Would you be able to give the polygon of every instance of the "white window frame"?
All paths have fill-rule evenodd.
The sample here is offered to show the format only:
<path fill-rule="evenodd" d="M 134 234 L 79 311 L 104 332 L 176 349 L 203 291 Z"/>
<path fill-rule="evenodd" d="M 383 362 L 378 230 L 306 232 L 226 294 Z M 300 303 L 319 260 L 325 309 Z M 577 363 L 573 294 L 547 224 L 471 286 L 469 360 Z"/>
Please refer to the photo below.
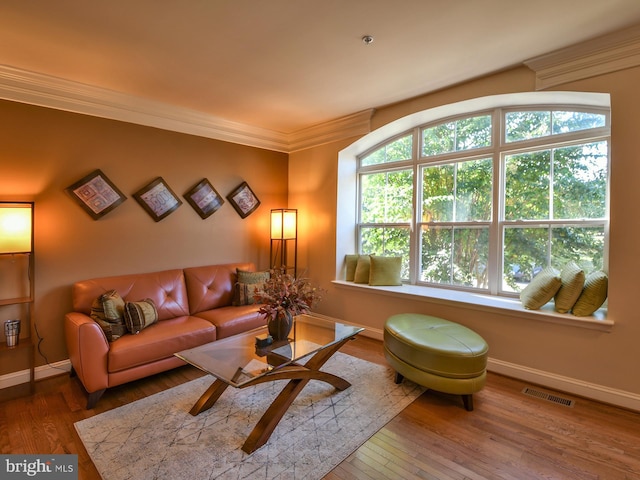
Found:
<path fill-rule="evenodd" d="M 520 111 L 530 108 L 534 110 L 553 109 L 587 110 L 600 109 L 608 115 L 610 100 L 608 94 L 573 92 L 529 92 L 479 98 L 440 107 L 413 114 L 381 127 L 340 152 L 338 162 L 338 182 L 336 244 L 336 284 L 342 287 L 383 290 L 392 295 L 408 295 L 414 298 L 423 298 L 428 301 L 441 301 L 454 304 L 477 304 L 479 308 L 523 310 L 515 299 L 499 298 L 498 279 L 485 295 L 479 295 L 477 290 L 466 292 L 453 286 L 424 286 L 416 282 L 417 268 L 412 268 L 413 277 L 407 286 L 390 288 L 355 285 L 344 282 L 344 255 L 357 251 L 357 228 L 359 207 L 357 187 L 358 159 L 381 145 L 415 130 L 418 142 L 414 142 L 414 163 L 421 146 L 420 128 L 426 125 L 440 123 L 448 119 L 466 117 L 489 111 L 502 115 L 507 111 Z M 485 157 L 498 154 L 499 158 L 497 163 L 501 165 L 503 152 L 525 148 L 531 148 L 535 145 L 550 144 L 557 136 L 551 135 L 538 139 L 506 143 L 503 132 L 493 130 L 493 147 L 464 151 L 478 157 Z M 606 317 L 606 309 L 589 318 L 571 316 L 543 309 L 536 312 L 527 311 L 525 316 L 568 324 L 583 323 L 588 327 L 607 330 L 614 322 Z M 414 231 L 411 246 L 411 263 L 417 266 L 415 259 L 418 243 L 416 236 L 419 213 L 415 213 L 412 227 Z M 573 141 L 584 132 L 562 134 L 562 143 Z M 490 235 L 499 235 L 503 226 L 502 222 L 493 221 Z M 501 172 L 494 169 L 494 181 L 503 189 Z M 607 116 L 607 126 L 601 137 L 610 140 L 608 130 L 611 117 Z M 499 204 L 494 197 L 494 215 L 498 213 Z M 608 246 L 605 242 L 605 271 L 607 268 L 607 256 Z M 406 162 L 395 162 L 385 165 L 396 167 Z M 494 187 L 494 195 L 502 196 L 502 191 Z M 490 278 L 497 279 L 502 277 L 491 271 Z M 605 226 L 605 238 L 608 238 L 608 217 Z M 416 182 L 419 171 L 415 165 L 414 182 Z M 501 268 L 493 261 L 493 269 Z M 349 201 L 353 207 L 346 206 Z"/>

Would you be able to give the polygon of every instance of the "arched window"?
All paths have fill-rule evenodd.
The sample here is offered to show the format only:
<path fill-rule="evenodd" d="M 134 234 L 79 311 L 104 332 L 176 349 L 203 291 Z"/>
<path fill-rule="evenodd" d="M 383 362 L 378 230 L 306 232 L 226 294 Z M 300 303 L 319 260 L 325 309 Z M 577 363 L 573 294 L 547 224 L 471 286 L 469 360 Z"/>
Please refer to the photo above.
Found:
<path fill-rule="evenodd" d="M 346 194 L 356 198 L 353 215 L 338 212 L 338 255 L 345 254 L 348 243 L 339 237 L 350 222 L 353 232 L 353 250 L 363 254 L 403 256 L 402 276 L 405 283 L 472 291 L 494 295 L 515 296 L 543 267 L 552 266 L 559 270 L 569 261 L 575 261 L 587 272 L 605 269 L 607 256 L 610 119 L 608 96 L 599 94 L 545 92 L 489 97 L 415 114 L 371 134 L 340 154 L 340 168 L 353 174 L 339 181 L 339 203 Z"/>

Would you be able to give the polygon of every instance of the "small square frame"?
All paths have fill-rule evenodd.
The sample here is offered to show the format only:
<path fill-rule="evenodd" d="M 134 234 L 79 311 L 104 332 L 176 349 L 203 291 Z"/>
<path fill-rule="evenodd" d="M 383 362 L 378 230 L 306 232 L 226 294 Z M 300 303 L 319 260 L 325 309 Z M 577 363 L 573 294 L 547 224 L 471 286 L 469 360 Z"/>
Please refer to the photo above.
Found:
<path fill-rule="evenodd" d="M 158 177 L 134 194 L 133 196 L 148 214 L 157 222 L 165 218 L 178 208 L 182 203 L 178 196 L 174 193 L 162 177 Z"/>
<path fill-rule="evenodd" d="M 125 201 L 127 197 L 118 189 L 100 169 L 97 169 L 68 187 L 64 190 L 96 221 L 113 210 Z"/>
<path fill-rule="evenodd" d="M 223 197 L 216 191 L 207 178 L 204 178 L 183 195 L 187 201 L 200 216 L 203 220 L 207 218 L 218 210 L 224 202 Z"/>
<path fill-rule="evenodd" d="M 227 198 L 236 211 L 243 218 L 245 218 L 255 211 L 260 206 L 260 201 L 246 182 L 243 182 L 227 195 Z"/>

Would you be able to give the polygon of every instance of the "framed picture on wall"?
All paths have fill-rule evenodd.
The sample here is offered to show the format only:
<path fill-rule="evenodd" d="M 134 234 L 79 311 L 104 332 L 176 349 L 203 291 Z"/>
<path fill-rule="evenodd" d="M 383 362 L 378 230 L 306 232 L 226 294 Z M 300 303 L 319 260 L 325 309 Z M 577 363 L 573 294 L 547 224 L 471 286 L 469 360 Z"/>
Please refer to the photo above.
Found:
<path fill-rule="evenodd" d="M 182 202 L 174 192 L 170 188 L 162 177 L 158 177 L 133 195 L 138 202 L 151 217 L 157 222 L 168 216 L 180 206 Z"/>
<path fill-rule="evenodd" d="M 97 169 L 65 189 L 65 190 L 95 221 L 113 210 L 126 200 L 126 196 L 117 188 L 101 170 Z"/>
<path fill-rule="evenodd" d="M 211 184 L 208 179 L 204 178 L 190 189 L 184 196 L 187 201 L 200 216 L 202 219 L 206 219 L 220 208 L 224 202 L 224 200 Z"/>
<path fill-rule="evenodd" d="M 227 196 L 227 198 L 236 211 L 242 218 L 246 218 L 258 208 L 260 204 L 259 200 L 246 182 L 243 182 L 230 193 Z"/>

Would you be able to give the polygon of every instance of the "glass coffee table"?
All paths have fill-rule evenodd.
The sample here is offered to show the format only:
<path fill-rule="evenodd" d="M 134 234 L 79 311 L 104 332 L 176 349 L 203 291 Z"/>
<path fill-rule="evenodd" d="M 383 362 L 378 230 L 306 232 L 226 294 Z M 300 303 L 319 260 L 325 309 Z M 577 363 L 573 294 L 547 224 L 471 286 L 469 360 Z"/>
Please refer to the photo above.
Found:
<path fill-rule="evenodd" d="M 285 379 L 290 380 L 266 411 L 246 440 L 241 450 L 251 453 L 266 443 L 279 422 L 302 389 L 311 380 L 318 380 L 328 383 L 339 390 L 346 390 L 351 384 L 337 375 L 319 370 L 333 354 L 364 329 L 359 327 L 344 324 L 329 318 L 307 314 L 296 316 L 288 339 L 262 348 L 256 347 L 256 337 L 267 334 L 267 326 L 176 353 L 177 357 L 211 375 L 216 379 L 189 411 L 194 416 L 212 407 L 228 387 L 243 388 L 265 382 Z"/>

